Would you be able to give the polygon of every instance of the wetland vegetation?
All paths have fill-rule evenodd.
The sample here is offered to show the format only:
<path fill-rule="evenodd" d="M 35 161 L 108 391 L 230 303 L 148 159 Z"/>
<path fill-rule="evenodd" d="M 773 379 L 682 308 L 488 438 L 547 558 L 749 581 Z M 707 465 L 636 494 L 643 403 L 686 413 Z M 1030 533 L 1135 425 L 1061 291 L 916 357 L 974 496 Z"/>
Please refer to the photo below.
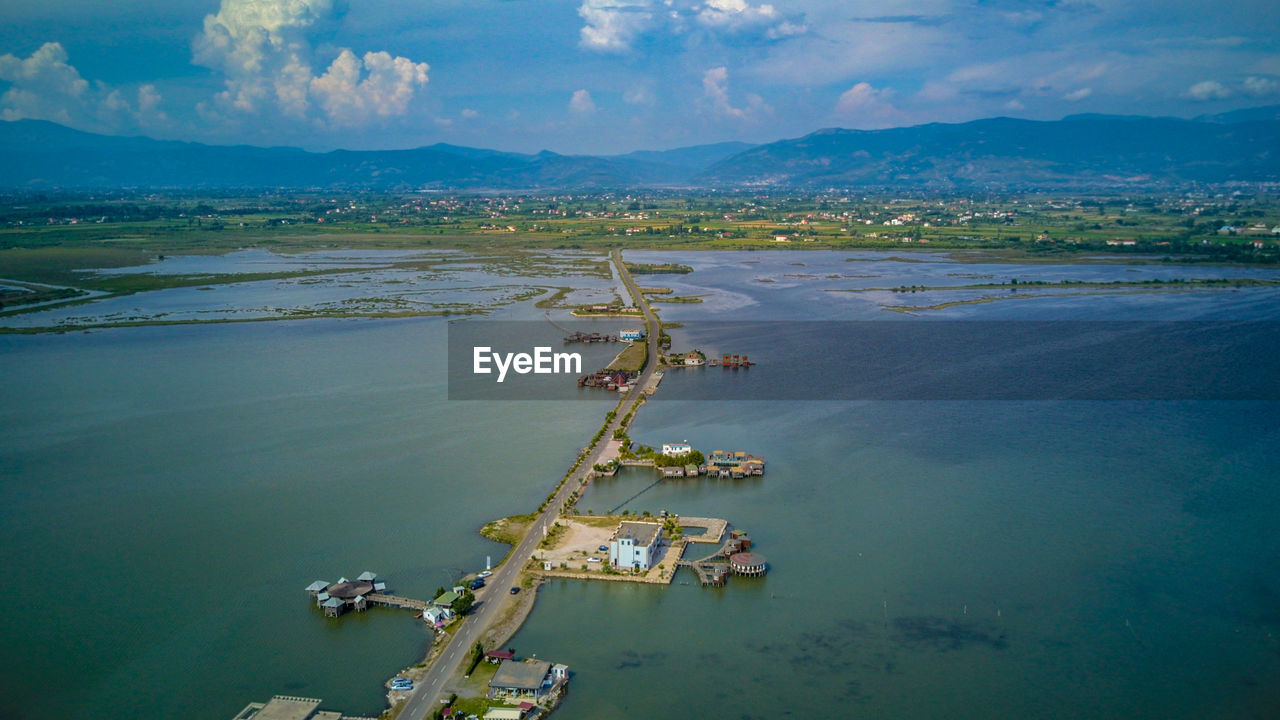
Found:
<path fill-rule="evenodd" d="M 570 282 L 551 278 L 611 278 L 606 252 L 612 248 L 691 250 L 823 249 L 897 251 L 890 257 L 850 257 L 855 262 L 920 261 L 914 250 L 941 252 L 962 263 L 1205 263 L 1269 266 L 1280 261 L 1280 204 L 1268 185 L 1160 195 L 1016 195 L 883 197 L 845 193 L 644 193 L 449 195 L 437 193 L 276 193 L 202 196 L 122 193 L 13 194 L 0 198 L 0 279 L 6 280 L 0 313 L 6 316 L 154 291 L 263 283 L 333 283 L 340 287 L 370 285 L 361 296 L 267 312 L 272 318 L 430 315 L 484 313 L 500 305 L 536 298 L 544 309 L 583 307 Z M 470 271 L 525 281 L 523 290 L 493 290 L 485 298 L 428 297 L 412 286 Z M 249 250 L 269 253 L 287 261 L 211 271 L 169 270 L 164 261 L 189 255 L 217 256 Z M 1017 290 L 1148 291 L 1211 289 L 1210 280 L 1121 288 L 1123 283 L 1017 286 Z M 74 327 L 204 321 L 117 313 L 110 318 L 84 319 Z M 688 265 L 627 263 L 631 273 L 677 275 L 693 271 Z M 959 287 L 885 289 L 896 292 L 936 290 L 1013 290 L 1014 278 Z M 698 303 L 702 297 L 656 286 L 645 291 L 663 303 Z M 215 317 L 220 322 L 263 318 Z M 1243 283 L 1222 278 L 1213 287 Z"/>

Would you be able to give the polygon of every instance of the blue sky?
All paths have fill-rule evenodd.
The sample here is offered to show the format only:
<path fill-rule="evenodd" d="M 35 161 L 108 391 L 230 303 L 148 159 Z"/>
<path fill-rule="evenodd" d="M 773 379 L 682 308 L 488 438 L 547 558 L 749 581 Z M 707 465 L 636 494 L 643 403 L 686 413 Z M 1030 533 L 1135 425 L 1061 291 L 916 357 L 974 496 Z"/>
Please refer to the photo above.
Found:
<path fill-rule="evenodd" d="M 135 0 L 126 5 L 90 0 L 0 0 L 0 118 L 44 118 L 85 130 L 208 142 L 352 149 L 413 147 L 439 142 L 521 151 L 613 153 L 731 140 L 758 142 L 798 136 L 823 127 L 877 128 L 1005 115 L 1046 120 L 1080 112 L 1189 116 L 1280 102 L 1280 3 L 1270 1 L 1136 0 L 821 2 L 809 0 Z"/>

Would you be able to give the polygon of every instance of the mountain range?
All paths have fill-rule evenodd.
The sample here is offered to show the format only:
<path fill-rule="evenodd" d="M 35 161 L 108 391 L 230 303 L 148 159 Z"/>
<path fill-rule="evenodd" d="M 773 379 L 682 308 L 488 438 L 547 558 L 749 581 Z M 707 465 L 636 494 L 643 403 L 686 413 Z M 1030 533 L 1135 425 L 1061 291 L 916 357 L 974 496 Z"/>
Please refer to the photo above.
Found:
<path fill-rule="evenodd" d="M 415 149 L 315 152 L 283 147 L 223 146 L 86 133 L 45 121 L 23 120 L 0 123 L 0 187 L 32 190 L 110 188 L 166 189 L 398 189 L 515 190 L 653 187 L 688 188 L 853 188 L 996 189 L 1176 186 L 1197 183 L 1280 181 L 1280 105 L 1190 119 L 1077 114 L 1052 122 L 999 117 L 955 124 L 936 123 L 880 130 L 823 129 L 802 137 L 759 145 L 731 142 L 611 156 L 564 155 L 548 151 L 526 154 L 440 144 Z"/>

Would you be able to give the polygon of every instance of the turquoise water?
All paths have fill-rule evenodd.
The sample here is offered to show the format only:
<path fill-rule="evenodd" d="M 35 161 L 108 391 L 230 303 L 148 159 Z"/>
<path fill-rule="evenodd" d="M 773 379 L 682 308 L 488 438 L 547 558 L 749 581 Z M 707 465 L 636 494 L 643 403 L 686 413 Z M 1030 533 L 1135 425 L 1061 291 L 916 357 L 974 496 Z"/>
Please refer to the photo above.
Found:
<path fill-rule="evenodd" d="M 669 374 L 660 393 L 638 415 L 631 437 L 645 444 L 687 439 L 700 448 L 747 449 L 770 459 L 763 480 L 665 482 L 629 503 L 628 509 L 722 516 L 749 531 L 772 565 L 769 576 L 713 590 L 677 583 L 667 588 L 557 582 L 545 586 L 530 621 L 513 640 L 518 652 L 569 663 L 576 676 L 559 718 L 696 717 L 1269 717 L 1280 704 L 1280 543 L 1276 404 L 1204 402 L 681 402 L 681 384 L 699 381 L 692 372 Z M 383 706 L 381 682 L 420 657 L 429 638 L 406 611 L 380 610 L 326 622 L 302 593 L 308 583 L 373 569 L 402 594 L 420 597 L 505 550 L 474 533 L 486 520 L 536 507 L 598 426 L 606 407 L 593 402 L 449 402 L 446 395 L 444 319 L 327 320 L 124 329 L 60 335 L 0 336 L 0 561 L 12 582 L 0 624 L 0 717 L 224 718 L 277 692 L 322 697 L 327 708 L 375 715 Z M 863 282 L 875 287 L 1017 271 L 1020 277 L 1275 276 L 1275 272 L 1218 268 L 981 266 L 871 259 L 849 263 L 838 253 L 634 254 L 634 259 L 685 262 L 697 272 L 661 278 L 679 294 L 711 293 L 702 305 L 664 305 L 663 317 L 684 322 L 676 344 L 699 344 L 699 320 L 902 317 L 879 308 L 899 297 L 825 292 Z M 952 308 L 942 318 L 1274 318 L 1280 307 L 1272 291 L 1040 299 Z M 581 507 L 613 507 L 653 481 L 649 474 L 626 471 L 591 488 Z M 537 321 L 543 314 L 525 302 L 503 316 Z"/>

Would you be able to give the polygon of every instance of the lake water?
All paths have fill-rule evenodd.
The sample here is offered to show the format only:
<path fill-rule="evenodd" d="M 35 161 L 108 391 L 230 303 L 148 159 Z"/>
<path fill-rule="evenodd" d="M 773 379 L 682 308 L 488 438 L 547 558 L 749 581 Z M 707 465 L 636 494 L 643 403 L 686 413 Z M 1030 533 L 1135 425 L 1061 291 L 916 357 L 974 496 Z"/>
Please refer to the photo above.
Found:
<path fill-rule="evenodd" d="M 569 663 L 576 675 L 562 718 L 707 717 L 1269 717 L 1280 704 L 1280 501 L 1276 402 L 681 401 L 681 388 L 711 370 L 670 372 L 659 394 L 638 415 L 631 436 L 645 445 L 686 438 L 699 448 L 745 449 L 769 458 L 766 477 L 742 482 L 694 480 L 660 483 L 625 508 L 725 517 L 749 532 L 772 566 L 767 577 L 704 590 L 683 573 L 667 588 L 554 581 L 543 588 L 534 614 L 512 643 L 519 652 Z M 446 391 L 444 318 L 325 320 L 118 329 L 66 335 L 0 336 L 0 562 L 14 582 L 0 624 L 0 717 L 229 718 L 246 703 L 282 693 L 325 698 L 324 707 L 372 715 L 382 708 L 381 682 L 421 657 L 429 638 L 406 611 L 380 610 L 326 622 L 301 590 L 312 581 L 374 570 L 400 593 L 418 598 L 505 551 L 474 532 L 489 519 L 535 508 L 598 426 L 607 407 L 572 389 L 564 402 L 450 402 Z M 893 294 L 826 292 L 842 288 L 977 282 L 960 274 L 1030 278 L 1277 277 L 1275 271 L 1190 267 L 964 265 L 922 255 L 901 263 L 884 254 L 818 253 L 628 253 L 628 259 L 686 262 L 695 273 L 659 278 L 679 294 L 709 294 L 703 304 L 663 306 L 679 347 L 702 344 L 697 323 L 729 319 L 903 319 L 881 306 L 905 301 Z M 1265 290 L 1042 298 L 952 307 L 926 319 L 1278 319 L 1277 295 Z M 580 507 L 611 508 L 653 482 L 651 473 L 625 471 L 590 488 Z M 538 320 L 543 313 L 527 301 L 501 311 L 502 318 Z M 533 281 L 491 276 L 493 287 Z"/>

